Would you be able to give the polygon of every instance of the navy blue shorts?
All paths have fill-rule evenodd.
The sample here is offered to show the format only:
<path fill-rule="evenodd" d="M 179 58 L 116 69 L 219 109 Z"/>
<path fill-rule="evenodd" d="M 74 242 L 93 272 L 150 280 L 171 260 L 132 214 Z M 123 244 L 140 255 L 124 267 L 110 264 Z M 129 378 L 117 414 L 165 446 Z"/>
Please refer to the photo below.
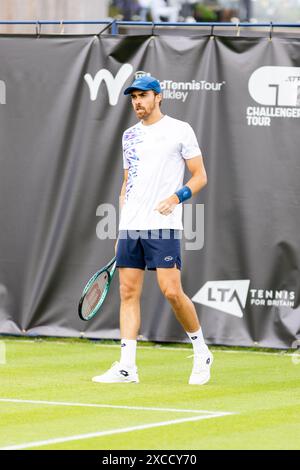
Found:
<path fill-rule="evenodd" d="M 146 265 L 149 270 L 156 270 L 156 268 L 171 268 L 176 267 L 181 270 L 181 259 L 180 248 L 181 230 L 161 229 L 159 230 L 138 230 L 120 231 L 116 255 L 117 263 L 117 267 L 123 267 L 145 269 Z"/>

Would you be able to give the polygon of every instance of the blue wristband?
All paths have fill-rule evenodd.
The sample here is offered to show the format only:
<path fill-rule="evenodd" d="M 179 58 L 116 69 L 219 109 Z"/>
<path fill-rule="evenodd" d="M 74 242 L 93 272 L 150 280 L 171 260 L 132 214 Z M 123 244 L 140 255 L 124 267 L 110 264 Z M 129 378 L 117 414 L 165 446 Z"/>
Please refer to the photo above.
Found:
<path fill-rule="evenodd" d="M 183 187 L 175 193 L 178 197 L 180 202 L 181 203 L 192 197 L 192 193 L 191 189 L 187 186 L 185 186 Z"/>

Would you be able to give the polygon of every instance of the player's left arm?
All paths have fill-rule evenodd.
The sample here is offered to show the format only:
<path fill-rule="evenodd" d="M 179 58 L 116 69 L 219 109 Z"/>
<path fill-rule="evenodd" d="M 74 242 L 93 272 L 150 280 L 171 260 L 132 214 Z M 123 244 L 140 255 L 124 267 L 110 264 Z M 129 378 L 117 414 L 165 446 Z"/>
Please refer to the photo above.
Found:
<path fill-rule="evenodd" d="M 192 195 L 194 195 L 200 191 L 207 183 L 207 176 L 202 156 L 199 155 L 193 158 L 185 160 L 187 168 L 191 174 L 191 178 L 190 178 L 185 185 L 191 189 Z"/>
<path fill-rule="evenodd" d="M 190 189 L 192 195 L 198 193 L 207 183 L 207 176 L 202 156 L 200 155 L 194 157 L 190 159 L 185 160 L 186 164 L 191 176 L 185 185 Z M 163 215 L 169 215 L 180 202 L 179 198 L 175 192 L 174 194 L 159 203 L 156 209 Z"/>

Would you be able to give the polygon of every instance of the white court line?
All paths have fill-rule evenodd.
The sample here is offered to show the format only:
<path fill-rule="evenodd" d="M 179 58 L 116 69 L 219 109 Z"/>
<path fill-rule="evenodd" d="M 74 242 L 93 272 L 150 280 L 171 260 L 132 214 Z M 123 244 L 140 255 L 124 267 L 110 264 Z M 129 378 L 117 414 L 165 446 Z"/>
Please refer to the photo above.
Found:
<path fill-rule="evenodd" d="M 99 437 L 107 436 L 117 434 L 125 433 L 153 428 L 160 427 L 177 424 L 188 422 L 193 422 L 208 419 L 220 417 L 227 415 L 231 415 L 236 413 L 230 413 L 217 413 L 208 415 L 192 417 L 193 418 L 183 418 L 174 420 L 158 422 L 154 423 L 110 430 L 70 436 L 51 439 L 31 442 L 15 445 L 0 448 L 0 450 L 19 450 L 29 448 L 38 447 L 61 443 L 79 440 L 89 439 Z"/>
<path fill-rule="evenodd" d="M 229 350 L 217 349 L 210 345 L 207 345 L 212 353 L 217 353 L 242 354 L 267 355 L 272 356 L 289 357 L 293 357 L 296 353 L 277 352 L 250 351 L 249 349 L 245 350 Z M 176 347 L 166 346 L 141 346 L 139 341 L 138 343 L 137 349 L 154 349 L 160 351 L 165 351 L 163 350 L 172 351 L 180 351 L 180 352 L 184 351 L 188 353 L 193 353 L 193 349 L 191 348 Z M 105 348 L 105 347 L 120 348 L 120 345 L 99 344 L 95 344 L 96 347 L 100 347 Z M 67 343 L 60 342 L 60 344 L 65 344 Z M 191 357 L 190 355 L 186 357 Z"/>
<path fill-rule="evenodd" d="M 1 398 L 0 402 L 12 403 L 35 404 L 58 406 L 81 407 L 107 408 L 114 409 L 138 410 L 143 411 L 173 412 L 184 413 L 193 413 L 200 414 L 198 413 L 211 414 L 219 413 L 206 410 L 192 410 L 188 409 L 166 408 L 149 407 L 135 406 L 117 405 L 101 404 L 91 404 L 71 402 L 59 402 L 53 401 L 35 400 L 19 399 Z M 229 413 L 226 412 L 221 412 L 225 415 Z"/>
<path fill-rule="evenodd" d="M 219 349 L 215 349 L 213 345 L 208 345 L 209 349 L 214 353 L 242 354 L 261 355 L 273 356 L 286 357 L 293 357 L 300 354 L 294 353 L 286 353 L 284 349 L 280 352 L 251 351 L 251 349 L 241 350 Z M 38 341 L 29 339 L 7 339 L 7 340 L 3 337 L 2 341 L 35 344 L 33 343 L 39 344 L 41 343 L 46 344 L 67 345 L 65 344 L 75 345 L 90 344 L 88 343 L 84 343 L 80 344 L 78 336 L 78 342 L 71 343 L 60 341 L 48 341 L 43 339 Z M 142 341 L 138 341 L 138 349 L 153 349 L 161 351 L 167 350 L 168 351 L 184 351 L 188 353 L 193 352 L 192 348 L 175 347 L 167 346 L 141 346 Z M 120 344 L 97 344 L 95 339 L 91 338 L 90 340 L 92 345 L 96 347 L 107 348 L 120 348 Z M 86 340 L 89 338 L 83 338 Z"/>

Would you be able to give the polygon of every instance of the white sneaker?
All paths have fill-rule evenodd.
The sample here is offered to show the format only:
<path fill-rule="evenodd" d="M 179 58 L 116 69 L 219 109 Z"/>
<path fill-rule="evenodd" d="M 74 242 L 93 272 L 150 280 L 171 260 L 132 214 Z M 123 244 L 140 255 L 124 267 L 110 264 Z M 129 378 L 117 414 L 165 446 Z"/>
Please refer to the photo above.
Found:
<path fill-rule="evenodd" d="M 137 372 L 137 366 L 131 369 L 122 367 L 119 362 L 115 362 L 109 370 L 103 374 L 92 378 L 92 382 L 103 383 L 128 383 L 132 382 L 139 383 L 139 380 Z"/>
<path fill-rule="evenodd" d="M 192 372 L 189 380 L 189 384 L 196 385 L 202 385 L 206 383 L 210 380 L 210 369 L 213 362 L 213 357 L 212 353 L 208 350 L 207 353 L 201 353 L 194 355 L 194 363 Z"/>

